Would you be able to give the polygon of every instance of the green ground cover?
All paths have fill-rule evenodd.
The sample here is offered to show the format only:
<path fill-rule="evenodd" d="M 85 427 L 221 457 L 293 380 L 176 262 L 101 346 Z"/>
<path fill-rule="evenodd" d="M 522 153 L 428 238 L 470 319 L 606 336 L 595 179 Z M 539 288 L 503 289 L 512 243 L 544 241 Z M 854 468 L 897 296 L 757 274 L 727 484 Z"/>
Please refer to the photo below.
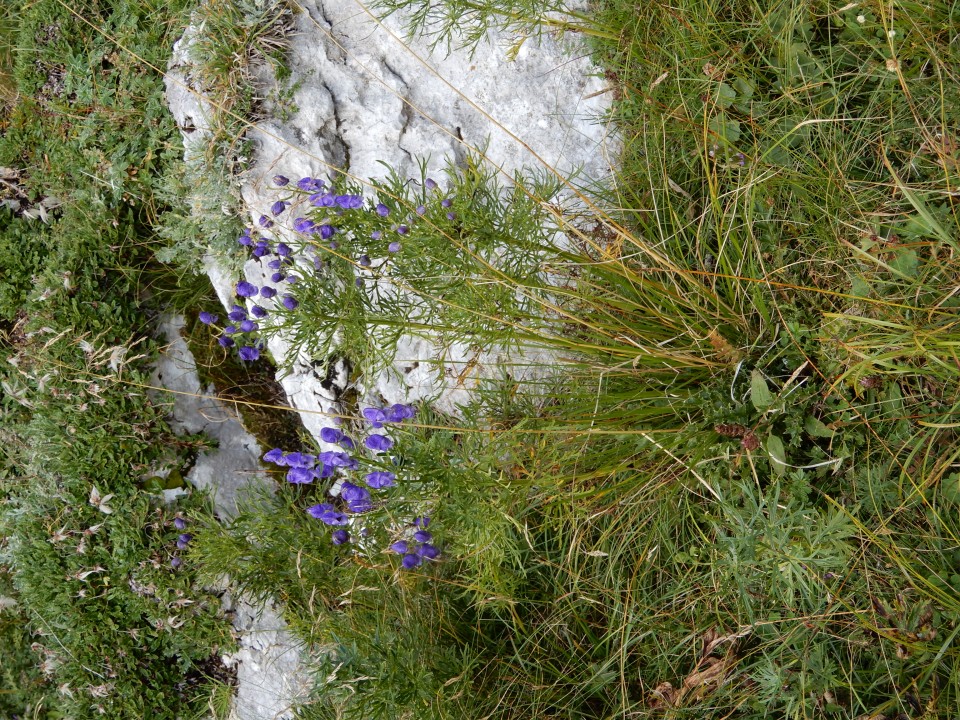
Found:
<path fill-rule="evenodd" d="M 0 115 L 0 165 L 7 169 L 2 198 L 12 201 L 0 210 L 0 366 L 0 436 L 2 440 L 0 531 L 1 594 L 18 603 L 0 611 L 0 717 L 186 717 L 204 708 L 206 677 L 216 673 L 216 649 L 232 645 L 229 625 L 220 617 L 219 599 L 196 588 L 192 567 L 174 567 L 179 531 L 173 521 L 204 506 L 197 496 L 169 506 L 150 491 L 150 478 L 163 470 L 181 470 L 200 446 L 199 439 L 174 437 L 165 422 L 165 404 L 152 402 L 142 388 L 154 343 L 153 320 L 171 294 L 162 292 L 161 280 L 172 275 L 152 258 L 158 242 L 152 229 L 168 207 L 156 197 L 162 175 L 182 153 L 178 133 L 163 104 L 161 77 L 128 59 L 113 41 L 120 42 L 150 62 L 164 64 L 183 25 L 188 3 L 98 2 L 65 3 L 43 0 L 6 8 L 3 41 L 8 61 L 2 78 L 17 90 Z M 48 197 L 55 197 L 43 221 L 29 216 Z"/>

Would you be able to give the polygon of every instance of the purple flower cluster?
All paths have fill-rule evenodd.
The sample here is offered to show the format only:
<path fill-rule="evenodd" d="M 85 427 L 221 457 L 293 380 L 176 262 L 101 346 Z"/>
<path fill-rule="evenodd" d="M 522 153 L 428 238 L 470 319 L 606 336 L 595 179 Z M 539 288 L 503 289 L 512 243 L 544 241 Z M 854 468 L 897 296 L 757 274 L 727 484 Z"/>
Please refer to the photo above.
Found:
<path fill-rule="evenodd" d="M 239 357 L 246 362 L 259 359 L 264 345 L 254 334 L 261 330 L 258 321 L 267 317 L 271 312 L 259 304 L 254 304 L 249 311 L 243 306 L 234 304 L 226 317 L 232 323 L 224 327 L 217 342 L 226 349 L 237 345 L 238 335 L 249 335 L 238 349 Z M 244 246 L 251 247 L 253 256 L 258 258 L 273 272 L 269 280 L 276 285 L 283 281 L 294 285 L 298 278 L 289 273 L 294 264 L 292 247 L 281 241 L 274 250 L 266 239 L 254 239 L 250 234 L 250 229 L 246 229 L 237 241 Z M 279 306 L 288 311 L 294 311 L 300 303 L 292 293 L 279 291 L 271 285 L 258 286 L 245 280 L 239 280 L 235 287 L 235 293 L 240 298 L 251 301 L 258 297 L 268 300 L 279 296 Z M 199 321 L 207 325 L 216 325 L 219 316 L 207 311 L 199 313 Z M 288 203 L 284 201 L 277 201 L 271 208 L 271 213 L 275 216 L 283 213 Z M 277 175 L 273 181 L 280 186 L 287 184 L 289 179 Z M 268 227 L 263 221 L 269 219 L 264 217 L 259 224 Z"/>
<path fill-rule="evenodd" d="M 350 473 L 360 468 L 360 460 L 349 452 L 357 446 L 339 427 L 322 428 L 320 438 L 323 442 L 338 445 L 343 449 L 310 454 L 298 452 L 285 452 L 278 447 L 264 454 L 263 459 L 279 467 L 287 468 L 286 479 L 293 484 L 308 484 L 316 480 L 331 478 L 339 472 L 339 501 L 319 503 L 306 508 L 306 514 L 334 528 L 331 538 L 335 545 L 348 544 L 351 540 L 350 531 L 344 527 L 353 524 L 351 519 L 376 509 L 382 502 L 374 494 L 397 485 L 397 475 L 393 471 L 375 467 L 383 460 L 374 460 L 375 468 L 362 475 L 362 482 Z M 400 423 L 415 416 L 415 410 L 411 405 L 395 404 L 384 408 L 366 408 L 363 412 L 364 417 L 374 429 L 380 429 L 389 423 Z M 417 562 L 405 557 L 402 564 L 406 568 L 411 569 L 419 565 L 423 559 L 436 559 L 440 553 L 430 542 L 432 536 L 424 530 L 429 519 L 422 518 L 417 521 L 418 530 L 413 536 L 413 550 L 409 553 Z M 365 447 L 378 453 L 387 452 L 394 444 L 392 439 L 381 433 L 370 433 L 364 441 Z"/>
<path fill-rule="evenodd" d="M 291 226 L 296 233 L 308 236 L 319 236 L 321 240 L 328 241 L 331 250 L 339 250 L 339 243 L 331 239 L 340 232 L 341 218 L 345 218 L 346 213 L 360 211 L 364 213 L 363 224 L 369 226 L 372 220 L 374 227 L 369 231 L 369 240 L 375 241 L 367 248 L 358 248 L 357 261 L 361 267 L 371 267 L 370 255 L 374 254 L 383 257 L 402 252 L 401 238 L 411 236 L 414 222 L 432 215 L 426 194 L 413 212 L 403 216 L 401 208 L 390 197 L 375 203 L 365 204 L 363 196 L 352 192 L 343 192 L 319 179 L 305 177 L 297 181 L 294 194 L 273 203 L 270 209 L 272 216 L 277 217 L 290 205 L 295 194 L 305 195 L 309 208 L 303 215 L 292 219 Z M 424 187 L 427 194 L 441 200 L 439 216 L 445 215 L 450 222 L 457 216 L 452 212 L 447 212 L 452 206 L 453 200 L 442 196 L 439 186 L 432 178 L 426 178 Z M 278 176 L 273 180 L 280 187 L 286 187 L 289 181 L 286 177 Z M 351 241 L 358 244 L 363 241 L 354 235 Z"/>
<path fill-rule="evenodd" d="M 263 457 L 264 461 L 269 462 L 280 467 L 288 468 L 286 476 L 288 482 L 295 484 L 308 484 L 317 479 L 331 478 L 339 467 L 345 470 L 356 470 L 359 466 L 359 461 L 345 452 L 335 451 L 322 452 L 316 455 L 297 452 L 285 453 L 279 448 L 274 448 L 266 453 Z"/>
<path fill-rule="evenodd" d="M 193 537 L 190 533 L 181 532 L 175 542 L 177 550 L 185 550 L 188 546 Z M 185 530 L 187 526 L 186 520 L 179 516 L 174 518 L 173 523 L 174 528 L 179 531 Z M 182 566 L 182 561 L 179 556 L 175 555 L 170 560 L 170 564 L 173 569 L 177 569 Z"/>
<path fill-rule="evenodd" d="M 419 517 L 414 520 L 411 540 L 399 540 L 390 545 L 389 550 L 402 556 L 401 565 L 408 570 L 418 567 L 425 560 L 437 560 L 440 555 L 439 549 L 432 543 L 434 535 L 426 529 L 430 523 L 430 517 Z"/>
<path fill-rule="evenodd" d="M 260 329 L 257 320 L 267 316 L 267 311 L 258 305 L 254 306 L 251 311 L 252 318 L 248 317 L 247 310 L 242 305 L 234 304 L 228 313 L 226 318 L 232 323 L 224 327 L 218 341 L 223 348 L 235 347 L 236 341 L 234 336 L 247 335 L 246 344 L 240 346 L 238 353 L 241 360 L 251 362 L 259 359 L 263 344 L 254 335 Z M 249 282 L 241 281 L 236 286 L 237 295 L 244 298 L 250 298 L 257 294 L 258 288 Z M 209 313 L 200 312 L 200 321 L 211 325 L 217 318 Z"/>

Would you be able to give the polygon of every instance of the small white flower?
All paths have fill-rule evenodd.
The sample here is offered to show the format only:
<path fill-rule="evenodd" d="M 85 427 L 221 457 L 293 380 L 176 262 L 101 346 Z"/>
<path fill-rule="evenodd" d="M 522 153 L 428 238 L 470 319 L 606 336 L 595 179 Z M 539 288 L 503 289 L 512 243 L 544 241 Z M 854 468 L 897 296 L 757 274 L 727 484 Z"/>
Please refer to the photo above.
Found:
<path fill-rule="evenodd" d="M 97 487 L 94 485 L 91 489 L 89 499 L 90 504 L 97 508 L 102 512 L 106 514 L 111 514 L 114 510 L 106 504 L 107 502 L 115 496 L 112 493 L 101 497 L 100 493 Z"/>

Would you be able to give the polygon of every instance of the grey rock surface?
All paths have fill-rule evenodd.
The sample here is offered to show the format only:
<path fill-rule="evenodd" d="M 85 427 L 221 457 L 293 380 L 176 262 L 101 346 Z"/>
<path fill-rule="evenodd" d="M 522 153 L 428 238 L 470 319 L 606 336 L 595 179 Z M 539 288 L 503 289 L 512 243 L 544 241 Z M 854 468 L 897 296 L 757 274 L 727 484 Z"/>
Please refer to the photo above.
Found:
<path fill-rule="evenodd" d="M 196 487 L 209 493 L 213 501 L 215 510 L 221 518 L 228 519 L 237 515 L 237 500 L 254 489 L 270 487 L 260 465 L 261 449 L 256 439 L 243 428 L 236 408 L 219 401 L 213 387 L 202 387 L 193 356 L 180 332 L 185 325 L 182 316 L 166 316 L 159 326 L 166 340 L 165 349 L 154 367 L 152 384 L 165 387 L 169 391 L 157 399 L 169 405 L 171 425 L 175 431 L 194 434 L 204 433 L 217 444 L 216 450 L 200 452 L 187 478 Z"/>
<path fill-rule="evenodd" d="M 165 316 L 159 325 L 167 343 L 155 365 L 151 385 L 167 388 L 167 392 L 154 391 L 154 399 L 168 406 L 171 425 L 175 431 L 186 433 L 204 433 L 217 443 L 216 449 L 201 452 L 186 478 L 192 485 L 210 493 L 217 515 L 227 520 L 237 514 L 237 500 L 256 492 L 269 491 L 271 484 L 263 472 L 259 461 L 262 451 L 255 438 L 244 429 L 234 408 L 221 402 L 212 387 L 201 387 L 193 355 L 181 334 L 184 323 L 182 316 Z M 231 713 L 232 720 L 283 720 L 293 717 L 293 706 L 309 694 L 311 683 L 306 663 L 306 650 L 289 632 L 277 608 L 271 603 L 255 605 L 224 590 L 223 609 L 230 614 L 239 645 L 237 652 L 223 656 L 224 664 L 237 671 L 237 690 Z M 222 587 L 229 588 L 229 578 L 223 578 Z"/>

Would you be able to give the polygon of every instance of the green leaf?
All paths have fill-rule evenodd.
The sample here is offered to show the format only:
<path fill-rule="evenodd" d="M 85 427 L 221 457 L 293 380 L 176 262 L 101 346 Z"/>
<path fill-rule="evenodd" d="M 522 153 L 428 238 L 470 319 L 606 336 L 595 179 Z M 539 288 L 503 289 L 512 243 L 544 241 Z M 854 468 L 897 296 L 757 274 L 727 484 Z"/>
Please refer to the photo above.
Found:
<path fill-rule="evenodd" d="M 870 297 L 872 289 L 870 284 L 861 276 L 857 276 L 852 279 L 851 286 L 851 294 L 857 297 Z"/>
<path fill-rule="evenodd" d="M 763 374 L 758 370 L 753 370 L 751 376 L 751 402 L 756 409 L 762 412 L 773 406 L 774 398 L 770 392 Z"/>
<path fill-rule="evenodd" d="M 728 108 L 737 97 L 737 93 L 735 89 L 726 83 L 722 82 L 718 85 L 717 98 L 717 104 L 722 108 Z"/>
<path fill-rule="evenodd" d="M 811 416 L 808 416 L 805 422 L 804 427 L 808 434 L 813 437 L 824 438 L 832 438 L 836 431 L 830 429 L 820 420 Z"/>
<path fill-rule="evenodd" d="M 944 478 L 941 484 L 941 495 L 943 499 L 955 505 L 960 504 L 960 473 L 953 473 Z"/>
<path fill-rule="evenodd" d="M 915 250 L 909 249 L 898 253 L 896 257 L 889 262 L 890 267 L 898 274 L 908 278 L 916 278 L 919 263 L 918 256 Z"/>
<path fill-rule="evenodd" d="M 766 448 L 771 460 L 771 466 L 774 473 L 778 476 L 783 476 L 786 471 L 786 458 L 784 445 L 781 439 L 774 435 L 770 435 L 767 439 L 766 444 Z"/>

